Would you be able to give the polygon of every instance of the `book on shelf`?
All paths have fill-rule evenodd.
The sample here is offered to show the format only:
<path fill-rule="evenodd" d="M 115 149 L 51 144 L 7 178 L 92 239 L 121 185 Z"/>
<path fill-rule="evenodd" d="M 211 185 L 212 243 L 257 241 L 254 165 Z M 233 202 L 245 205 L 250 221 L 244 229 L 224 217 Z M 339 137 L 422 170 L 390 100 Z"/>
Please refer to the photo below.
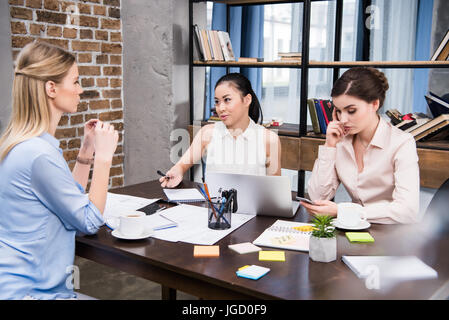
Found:
<path fill-rule="evenodd" d="M 405 120 L 394 126 L 404 131 L 408 129 L 417 125 L 417 123 L 416 119 L 411 119 L 413 120 Z"/>
<path fill-rule="evenodd" d="M 441 115 L 431 120 L 426 122 L 422 125 L 415 129 L 409 132 L 414 136 L 416 141 L 435 140 L 439 140 L 447 138 L 449 135 L 449 114 L 441 114 Z"/>
<path fill-rule="evenodd" d="M 194 34 L 196 46 L 198 50 L 200 60 L 205 61 L 235 61 L 235 59 L 230 38 L 228 33 L 223 31 L 199 29 L 198 25 L 194 25 Z"/>
<path fill-rule="evenodd" d="M 302 53 L 300 52 L 279 52 L 278 55 L 279 57 L 284 58 L 300 58 L 302 57 Z"/>
<path fill-rule="evenodd" d="M 315 107 L 315 105 L 313 99 L 308 99 L 307 102 L 311 120 L 312 122 L 313 132 L 317 134 L 319 134 L 321 133 L 316 110 Z"/>
<path fill-rule="evenodd" d="M 433 117 L 435 118 L 441 115 L 442 114 L 448 114 L 449 112 L 449 103 L 443 100 L 442 98 L 431 92 L 429 92 L 429 94 L 424 96 L 428 105 Z"/>
<path fill-rule="evenodd" d="M 264 58 L 248 57 L 239 57 L 238 60 L 238 62 L 253 63 L 259 62 L 263 62 L 264 60 Z"/>
<path fill-rule="evenodd" d="M 313 98 L 307 100 L 307 102 L 311 118 L 312 123 L 312 127 L 315 134 L 321 133 L 325 134 L 327 130 L 327 126 L 332 120 L 332 115 L 334 106 L 330 100 L 326 100 Z"/>
<path fill-rule="evenodd" d="M 402 114 L 396 109 L 390 109 L 385 112 L 385 113 L 390 119 L 390 120 L 393 125 L 397 125 L 401 123 L 402 121 Z"/>
<path fill-rule="evenodd" d="M 444 61 L 449 59 L 449 29 L 448 29 L 445 35 L 440 43 L 437 48 L 430 60 L 433 61 Z"/>

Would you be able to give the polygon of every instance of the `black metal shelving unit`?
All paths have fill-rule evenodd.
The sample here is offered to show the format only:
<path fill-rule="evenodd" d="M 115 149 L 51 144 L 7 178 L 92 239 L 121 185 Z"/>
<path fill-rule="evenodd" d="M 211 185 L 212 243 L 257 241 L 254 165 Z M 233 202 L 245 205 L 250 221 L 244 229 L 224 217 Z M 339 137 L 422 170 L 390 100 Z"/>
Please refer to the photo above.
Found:
<path fill-rule="evenodd" d="M 227 73 L 230 67 L 265 68 L 295 68 L 301 70 L 301 81 L 300 106 L 298 130 L 288 136 L 322 138 L 323 137 L 307 135 L 307 115 L 308 83 L 309 69 L 314 68 L 327 68 L 333 70 L 333 81 L 335 82 L 339 75 L 340 68 L 348 68 L 356 66 L 363 66 L 379 68 L 449 68 L 449 62 L 409 61 L 368 61 L 368 57 L 364 54 L 365 61 L 344 62 L 340 62 L 342 28 L 344 0 L 234 0 L 190 0 L 189 9 L 189 13 L 190 33 L 189 37 L 190 49 L 189 53 L 190 97 L 190 123 L 193 124 L 194 103 L 193 84 L 194 84 L 193 73 L 193 68 L 198 67 L 227 67 Z M 303 3 L 302 46 L 302 56 L 301 63 L 279 63 L 271 62 L 249 63 L 227 62 L 211 61 L 207 62 L 193 61 L 193 36 L 194 32 L 193 27 L 193 4 L 203 2 L 210 2 L 225 3 L 227 6 L 227 30 L 229 33 L 229 17 L 230 7 L 234 6 L 251 5 L 262 5 L 288 3 Z M 317 1 L 336 1 L 336 11 L 334 45 L 334 60 L 326 62 L 316 61 L 309 61 L 309 48 L 311 4 Z M 305 171 L 299 169 L 298 174 L 298 195 L 304 195 L 305 175 Z M 363 52 L 369 52 L 369 41 L 364 41 L 363 46 Z M 371 0 L 363 0 L 363 6 L 365 7 L 371 4 Z"/>

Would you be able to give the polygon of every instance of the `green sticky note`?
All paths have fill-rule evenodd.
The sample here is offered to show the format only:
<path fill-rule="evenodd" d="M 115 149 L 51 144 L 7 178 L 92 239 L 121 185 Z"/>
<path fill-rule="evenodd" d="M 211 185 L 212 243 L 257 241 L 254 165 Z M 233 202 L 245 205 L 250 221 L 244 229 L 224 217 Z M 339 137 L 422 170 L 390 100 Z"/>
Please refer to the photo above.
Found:
<path fill-rule="evenodd" d="M 350 242 L 358 242 L 369 243 L 374 242 L 374 238 L 367 232 L 345 232 L 346 236 Z"/>
<path fill-rule="evenodd" d="M 285 252 L 283 251 L 259 251 L 259 260 L 262 261 L 285 261 Z"/>

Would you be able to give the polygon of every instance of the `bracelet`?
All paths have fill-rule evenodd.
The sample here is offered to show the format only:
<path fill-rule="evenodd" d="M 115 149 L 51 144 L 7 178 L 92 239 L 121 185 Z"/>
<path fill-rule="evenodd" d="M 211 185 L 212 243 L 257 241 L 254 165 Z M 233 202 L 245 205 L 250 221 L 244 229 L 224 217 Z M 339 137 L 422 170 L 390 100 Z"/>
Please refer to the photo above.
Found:
<path fill-rule="evenodd" d="M 79 156 L 77 156 L 76 161 L 77 162 L 78 162 L 85 165 L 90 165 L 94 163 L 94 158 L 82 158 Z"/>

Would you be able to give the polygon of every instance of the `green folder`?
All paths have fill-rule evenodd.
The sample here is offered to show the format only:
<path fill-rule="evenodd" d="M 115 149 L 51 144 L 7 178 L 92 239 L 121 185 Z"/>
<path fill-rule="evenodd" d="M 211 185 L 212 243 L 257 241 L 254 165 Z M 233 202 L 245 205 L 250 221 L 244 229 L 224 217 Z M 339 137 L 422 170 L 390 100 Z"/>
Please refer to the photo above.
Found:
<path fill-rule="evenodd" d="M 350 242 L 355 242 L 370 243 L 374 242 L 374 238 L 367 232 L 345 232 L 346 236 Z"/>

